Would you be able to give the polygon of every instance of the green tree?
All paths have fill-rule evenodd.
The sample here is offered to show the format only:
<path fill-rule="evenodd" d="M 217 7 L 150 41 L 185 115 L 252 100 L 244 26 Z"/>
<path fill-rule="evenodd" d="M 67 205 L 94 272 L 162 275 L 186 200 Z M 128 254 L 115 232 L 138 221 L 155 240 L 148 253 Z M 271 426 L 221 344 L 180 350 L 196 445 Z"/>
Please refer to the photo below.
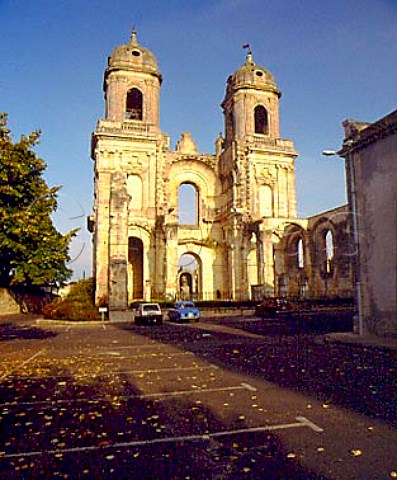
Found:
<path fill-rule="evenodd" d="M 66 265 L 69 260 L 68 250 L 70 241 L 78 230 L 74 230 L 64 235 L 60 234 L 53 225 L 51 215 L 57 208 L 57 193 L 60 187 L 49 188 L 42 176 L 46 166 L 45 162 L 34 153 L 33 147 L 38 144 L 40 132 L 36 131 L 27 136 L 22 135 L 18 142 L 14 142 L 7 125 L 8 115 L 0 112 L 0 286 L 21 285 L 43 285 L 66 281 L 71 275 L 71 270 Z"/>

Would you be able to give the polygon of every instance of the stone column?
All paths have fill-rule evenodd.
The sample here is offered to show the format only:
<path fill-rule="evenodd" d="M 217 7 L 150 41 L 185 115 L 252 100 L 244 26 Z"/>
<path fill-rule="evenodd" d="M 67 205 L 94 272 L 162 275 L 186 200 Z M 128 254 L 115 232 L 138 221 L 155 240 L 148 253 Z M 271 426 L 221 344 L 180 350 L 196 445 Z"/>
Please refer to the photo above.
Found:
<path fill-rule="evenodd" d="M 127 287 L 128 279 L 127 271 L 128 255 L 128 238 L 127 233 L 128 215 L 127 206 L 130 198 L 127 193 L 126 182 L 126 175 L 116 171 L 112 176 L 110 210 L 109 245 L 109 308 L 112 310 L 124 309 L 128 307 Z"/>
<path fill-rule="evenodd" d="M 273 250 L 273 246 L 271 238 L 272 233 L 270 231 L 269 233 L 263 232 L 263 239 L 262 246 L 263 244 L 264 264 L 265 273 L 264 271 L 265 295 L 270 296 L 274 295 L 274 280 L 275 282 L 274 273 L 274 265 Z"/>
<path fill-rule="evenodd" d="M 154 276 L 154 286 L 152 283 L 153 291 L 153 295 L 158 299 L 163 297 L 165 292 L 166 259 L 165 238 L 165 234 L 161 226 L 157 226 L 155 232 L 155 246 L 153 254 L 154 260 L 154 270 L 153 268 Z"/>
<path fill-rule="evenodd" d="M 235 244 L 231 244 L 229 247 L 229 257 L 228 274 L 231 281 L 230 282 L 230 288 L 231 300 L 235 300 L 236 298 L 236 278 L 235 274 L 236 258 L 236 248 Z"/>
<path fill-rule="evenodd" d="M 255 234 L 256 236 L 256 247 L 257 265 L 257 269 L 258 275 L 257 282 L 259 285 L 263 285 L 264 281 L 264 258 L 263 239 L 264 233 L 260 230 L 259 226 Z"/>
<path fill-rule="evenodd" d="M 165 267 L 166 289 L 166 293 L 168 297 L 174 298 L 178 289 L 176 284 L 178 271 L 178 224 L 170 224 L 165 227 L 167 240 L 166 244 Z"/>
<path fill-rule="evenodd" d="M 96 304 L 103 302 L 108 303 L 109 291 L 109 242 L 110 222 L 109 213 L 110 191 L 110 174 L 106 172 L 98 172 L 98 177 L 96 187 L 95 212 L 95 225 L 94 248 L 94 271 L 96 286 Z"/>
<path fill-rule="evenodd" d="M 241 298 L 242 290 L 241 288 L 245 278 L 244 271 L 242 264 L 242 248 L 241 229 L 241 225 L 237 224 L 238 220 L 235 218 L 233 221 L 233 229 L 231 233 L 231 259 L 230 266 L 232 279 L 232 299 L 238 302 Z M 246 261 L 245 263 L 245 269 L 246 267 Z"/>

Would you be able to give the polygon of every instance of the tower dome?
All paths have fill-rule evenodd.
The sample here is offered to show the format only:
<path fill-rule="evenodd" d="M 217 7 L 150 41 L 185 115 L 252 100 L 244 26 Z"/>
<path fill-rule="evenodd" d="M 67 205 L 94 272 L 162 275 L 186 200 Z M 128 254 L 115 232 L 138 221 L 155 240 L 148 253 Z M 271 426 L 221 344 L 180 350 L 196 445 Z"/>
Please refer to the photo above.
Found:
<path fill-rule="evenodd" d="M 227 83 L 227 94 L 232 93 L 238 90 L 247 88 L 259 90 L 275 93 L 280 97 L 281 93 L 278 89 L 273 75 L 271 72 L 263 67 L 256 65 L 252 57 L 252 53 L 248 51 L 245 64 L 238 69 L 231 75 L 229 77 Z"/>
<path fill-rule="evenodd" d="M 245 63 L 230 76 L 227 81 L 225 97 L 221 105 L 224 111 L 225 125 L 225 138 L 227 143 L 236 138 L 245 139 L 253 135 L 263 135 L 274 138 L 279 138 L 279 100 L 281 93 L 277 86 L 273 74 L 265 68 L 255 64 L 252 57 L 252 52 L 248 51 Z"/>
<path fill-rule="evenodd" d="M 159 71 L 156 57 L 149 49 L 142 46 L 138 43 L 136 32 L 133 28 L 129 43 L 118 45 L 108 58 L 108 65 L 105 71 L 103 87 L 106 104 L 106 119 L 116 121 L 136 121 L 159 127 L 159 100 L 162 77 Z"/>
<path fill-rule="evenodd" d="M 108 66 L 105 73 L 109 74 L 111 71 L 120 70 L 140 71 L 146 73 L 150 73 L 156 76 L 161 80 L 161 75 L 158 69 L 158 65 L 156 57 L 150 50 L 142 46 L 138 43 L 136 30 L 133 28 L 129 43 L 120 45 L 114 49 L 112 53 L 108 58 Z"/>

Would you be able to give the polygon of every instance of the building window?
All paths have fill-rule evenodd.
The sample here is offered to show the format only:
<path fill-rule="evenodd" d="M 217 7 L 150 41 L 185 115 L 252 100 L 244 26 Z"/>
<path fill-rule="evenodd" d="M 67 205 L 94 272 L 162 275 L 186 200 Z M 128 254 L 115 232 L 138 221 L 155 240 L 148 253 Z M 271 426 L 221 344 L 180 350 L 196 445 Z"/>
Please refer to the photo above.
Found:
<path fill-rule="evenodd" d="M 184 183 L 180 185 L 178 193 L 178 220 L 180 225 L 198 225 L 198 189 L 192 184 L 188 183 Z"/>
<path fill-rule="evenodd" d="M 327 230 L 324 236 L 325 242 L 325 270 L 328 274 L 332 273 L 332 265 L 334 257 L 334 239 L 331 230 Z"/>
<path fill-rule="evenodd" d="M 297 243 L 297 265 L 299 269 L 303 269 L 304 267 L 304 254 L 303 241 L 300 237 Z"/>
<path fill-rule="evenodd" d="M 140 90 L 133 88 L 127 92 L 126 105 L 126 111 L 125 116 L 127 119 L 138 120 L 143 120 L 143 96 Z"/>
<path fill-rule="evenodd" d="M 262 134 L 268 134 L 269 132 L 268 119 L 268 113 L 266 109 L 266 108 L 261 105 L 258 105 L 255 109 L 254 113 L 255 121 L 255 133 Z"/>

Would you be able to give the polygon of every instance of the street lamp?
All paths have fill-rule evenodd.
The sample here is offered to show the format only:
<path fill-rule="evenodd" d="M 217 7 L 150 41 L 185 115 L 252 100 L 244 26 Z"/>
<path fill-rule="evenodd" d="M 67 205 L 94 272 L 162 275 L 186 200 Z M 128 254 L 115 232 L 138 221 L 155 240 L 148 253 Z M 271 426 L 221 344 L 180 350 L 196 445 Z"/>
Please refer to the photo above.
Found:
<path fill-rule="evenodd" d="M 359 254 L 359 242 L 358 225 L 357 204 L 355 178 L 355 171 L 353 161 L 353 154 L 351 148 L 355 142 L 351 139 L 347 139 L 343 144 L 343 148 L 339 151 L 327 149 L 321 153 L 325 156 L 337 156 L 342 157 L 347 161 L 348 177 L 348 189 L 349 203 L 351 207 L 353 219 L 352 225 L 353 231 L 353 238 L 356 256 L 358 257 L 354 263 L 354 279 L 355 293 L 358 311 L 358 332 L 360 336 L 364 334 L 362 309 L 361 292 L 360 272 L 359 263 L 360 259 Z"/>
<path fill-rule="evenodd" d="M 325 156 L 334 156 L 338 154 L 335 150 L 323 150 L 322 154 Z"/>

